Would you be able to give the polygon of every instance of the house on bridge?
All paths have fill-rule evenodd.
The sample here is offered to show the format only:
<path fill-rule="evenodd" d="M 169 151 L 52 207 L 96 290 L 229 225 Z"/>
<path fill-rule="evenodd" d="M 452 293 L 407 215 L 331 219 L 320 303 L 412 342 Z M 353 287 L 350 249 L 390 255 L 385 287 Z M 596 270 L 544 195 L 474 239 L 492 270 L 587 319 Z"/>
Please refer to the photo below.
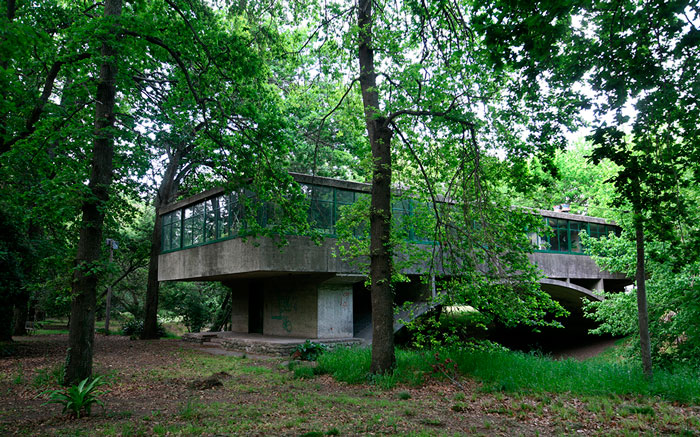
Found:
<path fill-rule="evenodd" d="M 295 180 L 313 195 L 311 203 L 314 223 L 328 235 L 319 245 L 306 236 L 289 236 L 287 245 L 281 248 L 269 238 L 245 239 L 241 237 L 244 225 L 236 194 L 229 194 L 220 189 L 211 190 L 160 209 L 163 225 L 162 252 L 159 257 L 159 281 L 219 281 L 231 288 L 233 300 L 231 326 L 233 332 L 262 334 L 268 336 L 332 340 L 355 338 L 371 339 L 371 309 L 369 292 L 365 285 L 366 278 L 356 267 L 335 254 L 337 240 L 332 236 L 341 208 L 369 194 L 369 185 L 333 179 L 294 174 Z M 531 255 L 531 261 L 541 269 L 545 277 L 540 286 L 571 311 L 580 311 L 581 299 L 599 299 L 595 290 L 622 290 L 630 281 L 622 275 L 601 271 L 590 257 L 583 254 L 578 233 L 584 230 L 593 238 L 620 230 L 616 225 L 603 219 L 551 211 L 539 211 L 554 231 L 550 237 L 544 238 L 533 235 L 531 239 L 538 249 Z M 398 285 L 395 291 L 397 303 L 428 301 L 434 292 L 434 288 L 419 279 L 425 271 L 415 266 L 405 272 L 412 281 Z M 410 200 L 403 207 L 402 214 L 411 214 Z"/>

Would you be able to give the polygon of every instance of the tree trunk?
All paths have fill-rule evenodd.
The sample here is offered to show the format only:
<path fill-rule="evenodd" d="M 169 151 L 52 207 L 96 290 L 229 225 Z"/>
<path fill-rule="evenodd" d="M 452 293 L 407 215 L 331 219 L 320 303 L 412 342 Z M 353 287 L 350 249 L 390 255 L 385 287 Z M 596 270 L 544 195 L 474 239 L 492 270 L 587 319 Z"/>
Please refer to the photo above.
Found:
<path fill-rule="evenodd" d="M 11 342 L 12 340 L 13 329 L 12 325 L 13 321 L 13 305 L 11 299 L 4 297 L 0 292 L 0 342 Z"/>
<path fill-rule="evenodd" d="M 160 203 L 157 199 L 155 209 L 156 213 L 154 226 L 151 239 L 151 245 L 148 272 L 144 320 L 144 325 L 141 337 L 143 339 L 159 339 L 157 325 L 158 321 L 157 316 L 159 296 L 158 265 L 158 256 L 161 250 L 162 226 L 162 220 L 159 214 L 160 207 Z"/>
<path fill-rule="evenodd" d="M 360 30 L 358 52 L 360 71 L 360 82 L 367 129 L 373 157 L 373 172 L 371 196 L 370 225 L 370 270 L 373 337 L 371 372 L 379 374 L 391 371 L 395 365 L 393 321 L 393 298 L 391 286 L 391 278 L 392 260 L 390 242 L 391 204 L 391 142 L 393 131 L 388 127 L 388 122 L 379 112 L 379 97 L 376 85 L 376 75 L 372 42 L 372 0 L 359 0 L 358 23 Z"/>
<path fill-rule="evenodd" d="M 19 295 L 14 307 L 14 321 L 13 336 L 22 336 L 27 335 L 26 324 L 28 316 L 29 292 L 23 289 L 20 295 Z"/>
<path fill-rule="evenodd" d="M 182 154 L 178 147 L 171 156 L 154 202 L 155 212 L 155 221 L 151 239 L 151 246 L 149 262 L 144 319 L 144 328 L 141 337 L 143 339 L 159 339 L 158 333 L 157 318 L 159 295 L 158 266 L 158 257 L 161 251 L 162 235 L 162 220 L 160 214 L 160 208 L 171 200 L 176 189 L 175 183 L 177 171 L 179 167 Z"/>
<path fill-rule="evenodd" d="M 637 257 L 636 271 L 638 320 L 640 337 L 641 355 L 644 373 L 647 378 L 652 378 L 652 366 L 650 346 L 650 338 L 648 322 L 648 315 L 646 291 L 645 280 L 645 258 L 644 237 L 643 220 L 640 214 L 636 214 L 635 220 Z"/>
<path fill-rule="evenodd" d="M 97 274 L 102 245 L 104 212 L 109 196 L 109 189 L 112 181 L 115 119 L 114 111 L 116 90 L 116 66 L 114 59 L 116 52 L 109 43 L 103 42 L 101 53 L 104 60 L 100 68 L 95 107 L 95 129 L 93 147 L 92 168 L 88 186 L 89 194 L 82 204 L 82 220 L 76 258 L 76 264 L 72 287 L 72 297 L 68 348 L 64 380 L 64 384 L 69 386 L 91 376 L 92 370 L 96 298 Z M 117 17 L 121 15 L 122 5 L 120 0 L 105 0 L 104 17 Z"/>
<path fill-rule="evenodd" d="M 232 308 L 232 304 L 231 300 L 233 291 L 232 289 L 227 287 L 228 291 L 222 304 L 216 316 L 217 316 L 209 331 L 210 332 L 216 332 L 223 331 L 225 327 L 227 322 L 231 317 Z"/>

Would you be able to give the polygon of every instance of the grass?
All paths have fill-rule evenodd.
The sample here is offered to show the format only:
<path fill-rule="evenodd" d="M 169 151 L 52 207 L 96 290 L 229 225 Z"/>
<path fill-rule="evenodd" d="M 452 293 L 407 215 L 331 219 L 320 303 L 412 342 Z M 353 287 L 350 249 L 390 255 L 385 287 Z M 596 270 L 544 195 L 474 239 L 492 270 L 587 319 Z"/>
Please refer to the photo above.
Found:
<path fill-rule="evenodd" d="M 700 403 L 700 375 L 690 369 L 679 369 L 674 371 L 656 370 L 652 381 L 645 379 L 640 366 L 596 360 L 583 362 L 572 360 L 555 361 L 549 358 L 525 353 L 496 351 L 477 352 L 453 349 L 426 352 L 402 350 L 397 350 L 397 368 L 392 374 L 368 377 L 371 358 L 369 348 L 339 348 L 320 356 L 318 372 L 330 374 L 338 380 L 353 384 L 371 382 L 381 387 L 390 388 L 398 384 L 419 385 L 438 369 L 441 375 L 468 375 L 484 383 L 482 390 L 486 392 L 571 393 L 583 395 L 601 395 L 605 394 L 655 396 L 668 400 L 686 403 Z"/>
<path fill-rule="evenodd" d="M 62 334 L 67 335 L 69 332 L 66 319 L 47 319 L 37 323 L 37 327 L 32 331 L 30 335 L 55 335 Z M 178 339 L 186 330 L 181 324 L 177 323 L 164 324 L 166 333 L 162 338 L 171 339 Z M 117 319 L 111 319 L 110 326 L 109 335 L 121 335 L 121 331 L 122 321 Z M 95 320 L 95 327 L 96 333 L 105 335 L 104 320 Z M 2 356 L 2 352 L 0 349 L 0 356 Z"/>
<path fill-rule="evenodd" d="M 46 369 L 38 369 L 36 375 L 32 381 L 32 385 L 37 388 L 52 386 L 58 386 L 62 385 L 64 380 L 63 377 L 64 377 L 65 363 L 60 363 L 52 368 Z"/>

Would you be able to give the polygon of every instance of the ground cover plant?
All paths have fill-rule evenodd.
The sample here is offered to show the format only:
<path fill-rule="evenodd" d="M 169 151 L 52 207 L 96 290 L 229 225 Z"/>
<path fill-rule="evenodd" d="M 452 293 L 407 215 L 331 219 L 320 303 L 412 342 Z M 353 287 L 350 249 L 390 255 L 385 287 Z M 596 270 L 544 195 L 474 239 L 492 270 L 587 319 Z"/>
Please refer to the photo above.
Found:
<path fill-rule="evenodd" d="M 336 350 L 319 356 L 319 369 L 328 368 L 333 362 L 344 363 L 349 376 L 351 368 L 360 368 L 352 384 L 341 381 L 341 375 L 318 375 L 318 370 L 299 378 L 288 366 L 286 357 L 269 359 L 245 357 L 239 354 L 213 355 L 202 346 L 177 340 L 134 341 L 122 336 L 96 336 L 95 373 L 107 380 L 109 392 L 100 397 L 106 406 L 79 420 L 67 420 L 58 405 L 42 406 L 47 400 L 46 390 L 59 388 L 54 379 L 41 376 L 42 385 L 31 384 L 41 375 L 51 375 L 63 363 L 67 339 L 65 335 L 19 337 L 12 356 L 0 358 L 0 434 L 59 435 L 197 435 L 201 434 L 246 435 L 352 435 L 375 434 L 428 435 L 478 434 L 485 435 L 524 435 L 599 434 L 612 435 L 661 434 L 694 435 L 700 432 L 700 409 L 696 401 L 670 402 L 659 397 L 636 394 L 582 393 L 531 388 L 511 389 L 503 384 L 484 382 L 486 376 L 465 377 L 462 372 L 448 373 L 455 381 L 433 371 L 433 364 L 445 364 L 445 371 L 451 368 L 442 355 L 439 362 L 433 355 L 399 350 L 397 355 L 399 370 L 392 376 L 393 380 L 367 377 L 368 355 L 362 350 Z M 485 367 L 478 356 L 473 361 L 472 375 L 481 368 L 513 366 L 514 384 L 519 383 L 518 374 L 526 375 L 532 360 L 542 360 L 534 372 L 557 367 L 557 363 L 550 364 L 543 358 L 517 354 L 510 360 L 505 353 L 501 364 L 488 362 Z M 468 369 L 468 358 L 454 355 L 458 368 Z M 566 361 L 558 371 L 574 373 L 576 365 Z M 221 384 L 201 384 L 213 378 Z M 583 363 L 592 370 L 595 363 Z"/>
<path fill-rule="evenodd" d="M 104 403 L 98 397 L 104 393 L 96 390 L 102 383 L 102 377 L 99 376 L 95 378 L 86 378 L 76 385 L 63 389 L 48 391 L 49 400 L 44 405 L 55 403 L 63 407 L 63 412 L 77 418 L 81 418 L 81 414 L 90 415 L 92 410 L 92 406 L 96 405 L 104 407 Z"/>

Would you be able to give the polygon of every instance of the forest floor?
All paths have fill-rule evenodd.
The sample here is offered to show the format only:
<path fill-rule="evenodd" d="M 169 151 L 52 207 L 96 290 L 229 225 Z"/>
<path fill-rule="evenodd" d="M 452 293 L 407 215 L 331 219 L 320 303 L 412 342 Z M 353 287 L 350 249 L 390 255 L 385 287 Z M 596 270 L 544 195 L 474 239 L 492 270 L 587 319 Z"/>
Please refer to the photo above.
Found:
<path fill-rule="evenodd" d="M 61 407 L 55 404 L 43 405 L 48 398 L 46 391 L 58 388 L 55 378 L 60 372 L 67 345 L 67 335 L 36 335 L 18 338 L 14 344 L 1 348 L 6 356 L 0 357 L 0 435 L 293 435 L 297 436 L 398 434 L 405 435 L 444 435 L 467 434 L 498 435 L 626 435 L 651 434 L 700 435 L 700 407 L 669 402 L 651 398 L 603 395 L 579 397 L 568 394 L 531 394 L 488 392 L 478 381 L 463 379 L 460 387 L 448 381 L 428 378 L 423 386 L 384 390 L 372 384 L 350 385 L 339 383 L 326 375 L 297 380 L 282 358 L 237 357 L 210 354 L 201 350 L 198 345 L 177 340 L 133 341 L 121 336 L 96 336 L 94 371 L 106 379 L 101 398 L 106 408 L 95 407 L 91 416 L 73 419 L 61 414 Z M 223 385 L 203 389 L 202 381 L 215 374 Z"/>

